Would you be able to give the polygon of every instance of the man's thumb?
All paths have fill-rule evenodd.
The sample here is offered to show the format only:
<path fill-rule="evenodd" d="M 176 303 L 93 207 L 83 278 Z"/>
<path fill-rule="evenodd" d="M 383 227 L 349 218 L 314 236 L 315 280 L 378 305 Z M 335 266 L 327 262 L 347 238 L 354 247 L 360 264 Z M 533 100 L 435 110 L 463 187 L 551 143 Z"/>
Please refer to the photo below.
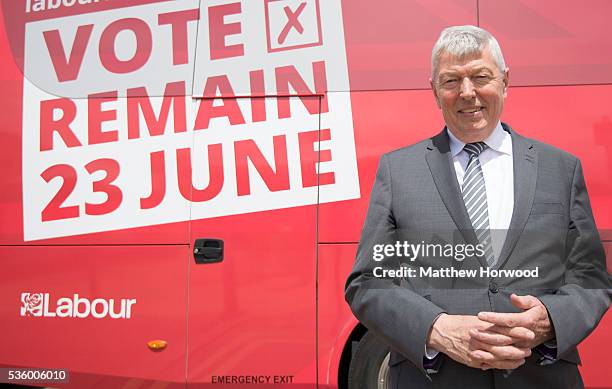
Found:
<path fill-rule="evenodd" d="M 521 296 L 515 295 L 517 294 L 512 294 L 511 297 L 511 303 L 515 306 L 521 309 L 526 310 L 532 308 L 534 305 L 533 297 L 529 295 Z"/>

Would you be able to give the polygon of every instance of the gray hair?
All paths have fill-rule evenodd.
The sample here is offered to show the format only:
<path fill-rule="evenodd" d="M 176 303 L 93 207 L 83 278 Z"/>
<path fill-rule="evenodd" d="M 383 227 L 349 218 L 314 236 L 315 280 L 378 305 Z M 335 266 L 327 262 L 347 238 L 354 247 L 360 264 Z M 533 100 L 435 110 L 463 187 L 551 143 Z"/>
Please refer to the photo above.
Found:
<path fill-rule="evenodd" d="M 432 78 L 435 78 L 439 60 L 443 53 L 448 53 L 459 58 L 465 58 L 474 55 L 481 54 L 485 49 L 489 49 L 501 72 L 505 71 L 506 65 L 499 45 L 496 39 L 487 31 L 481 28 L 470 25 L 456 26 L 449 27 L 443 30 L 433 48 L 432 53 Z"/>

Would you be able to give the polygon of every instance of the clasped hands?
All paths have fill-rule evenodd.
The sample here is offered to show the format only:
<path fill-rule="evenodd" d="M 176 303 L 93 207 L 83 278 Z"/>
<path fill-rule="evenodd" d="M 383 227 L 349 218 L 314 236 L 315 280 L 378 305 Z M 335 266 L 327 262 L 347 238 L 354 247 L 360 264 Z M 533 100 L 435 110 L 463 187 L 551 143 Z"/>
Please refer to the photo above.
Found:
<path fill-rule="evenodd" d="M 492 369 L 514 369 L 525 363 L 525 359 L 531 355 L 531 349 L 553 338 L 554 333 L 546 308 L 538 298 L 529 295 L 523 296 L 511 294 L 511 303 L 523 312 L 517 313 L 480 312 L 478 316 L 464 315 L 453 315 L 441 314 L 434 323 L 427 340 L 427 346 L 447 355 L 454 360 L 468 366 L 485 370 Z"/>

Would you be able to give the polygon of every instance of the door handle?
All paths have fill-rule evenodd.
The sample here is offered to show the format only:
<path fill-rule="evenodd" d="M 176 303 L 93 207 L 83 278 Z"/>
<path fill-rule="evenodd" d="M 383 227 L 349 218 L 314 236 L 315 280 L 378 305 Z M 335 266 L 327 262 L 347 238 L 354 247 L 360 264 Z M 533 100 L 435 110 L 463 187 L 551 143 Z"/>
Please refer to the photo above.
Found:
<path fill-rule="evenodd" d="M 196 239 L 194 243 L 194 249 L 193 251 L 196 264 L 205 264 L 221 262 L 223 259 L 224 244 L 223 240 L 219 239 L 205 238 L 200 239 Z"/>

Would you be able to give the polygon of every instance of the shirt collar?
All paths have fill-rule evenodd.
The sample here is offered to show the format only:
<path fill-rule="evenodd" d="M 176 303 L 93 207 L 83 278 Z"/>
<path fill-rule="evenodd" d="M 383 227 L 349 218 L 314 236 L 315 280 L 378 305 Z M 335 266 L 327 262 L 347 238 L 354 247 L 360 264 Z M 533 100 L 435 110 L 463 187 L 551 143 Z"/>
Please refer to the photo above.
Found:
<path fill-rule="evenodd" d="M 496 126 L 488 138 L 484 140 L 489 148 L 500 153 L 512 155 L 512 143 L 510 134 L 503 129 L 499 120 Z M 465 145 L 466 144 L 458 139 L 447 126 L 447 133 L 449 138 L 451 154 L 454 157 L 462 151 Z"/>

